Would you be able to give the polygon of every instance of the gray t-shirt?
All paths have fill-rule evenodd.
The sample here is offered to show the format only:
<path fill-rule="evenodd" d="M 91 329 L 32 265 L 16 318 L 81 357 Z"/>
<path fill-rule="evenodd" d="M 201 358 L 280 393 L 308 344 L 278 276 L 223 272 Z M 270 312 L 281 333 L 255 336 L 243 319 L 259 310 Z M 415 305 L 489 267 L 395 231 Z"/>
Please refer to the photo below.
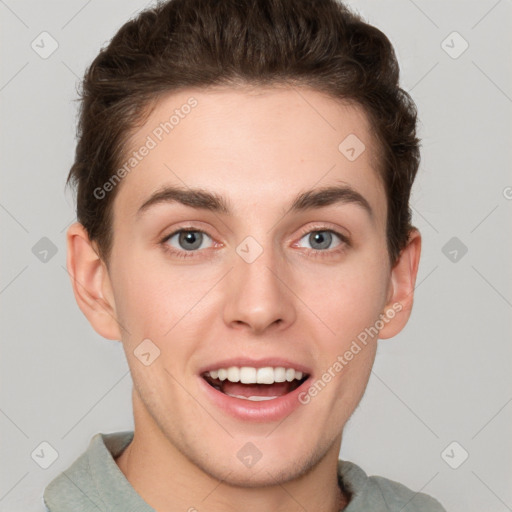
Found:
<path fill-rule="evenodd" d="M 117 465 L 114 459 L 120 455 L 133 438 L 133 430 L 106 434 L 98 433 L 91 440 L 88 448 L 69 468 L 58 475 L 45 489 L 43 497 L 45 506 L 51 512 L 156 512 L 142 498 L 131 485 Z M 416 493 L 401 484 L 379 476 L 368 477 L 360 467 L 348 461 L 338 460 L 338 478 L 340 486 L 351 495 L 349 503 L 342 512 L 447 512 L 437 500 L 423 493 Z"/>

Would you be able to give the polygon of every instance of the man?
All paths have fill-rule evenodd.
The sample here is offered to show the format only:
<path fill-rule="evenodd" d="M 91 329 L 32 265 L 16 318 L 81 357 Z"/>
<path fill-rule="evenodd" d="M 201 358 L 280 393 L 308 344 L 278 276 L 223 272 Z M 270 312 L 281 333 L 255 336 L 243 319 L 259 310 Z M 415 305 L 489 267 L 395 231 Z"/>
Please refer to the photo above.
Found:
<path fill-rule="evenodd" d="M 68 267 L 78 305 L 100 336 L 122 341 L 133 380 L 134 431 L 95 435 L 87 452 L 48 486 L 43 497 L 50 512 L 102 510 L 211 511 L 444 511 L 436 500 L 383 477 L 370 477 L 354 463 L 338 460 L 343 428 L 364 394 L 379 339 L 391 338 L 403 329 L 410 315 L 421 247 L 420 233 L 410 224 L 409 195 L 419 163 L 415 105 L 398 84 L 398 66 L 388 38 L 333 0 L 172 0 L 144 12 L 123 26 L 87 71 L 84 82 L 78 146 L 69 179 L 77 185 L 77 222 L 68 229 Z"/>

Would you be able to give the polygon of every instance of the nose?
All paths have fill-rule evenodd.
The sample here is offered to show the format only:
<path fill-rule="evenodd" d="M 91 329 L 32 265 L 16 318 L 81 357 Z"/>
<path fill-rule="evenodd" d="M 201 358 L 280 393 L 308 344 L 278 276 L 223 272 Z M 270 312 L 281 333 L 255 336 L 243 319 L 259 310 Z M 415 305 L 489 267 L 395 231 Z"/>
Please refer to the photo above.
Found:
<path fill-rule="evenodd" d="M 296 312 L 293 293 L 288 284 L 289 279 L 285 259 L 279 259 L 279 265 L 275 255 L 271 249 L 265 248 L 261 254 L 253 261 L 249 262 L 237 254 L 234 254 L 234 267 L 227 277 L 224 310 L 224 322 L 230 327 L 239 329 L 244 328 L 255 334 L 260 334 L 271 329 L 283 329 L 295 322 Z"/>

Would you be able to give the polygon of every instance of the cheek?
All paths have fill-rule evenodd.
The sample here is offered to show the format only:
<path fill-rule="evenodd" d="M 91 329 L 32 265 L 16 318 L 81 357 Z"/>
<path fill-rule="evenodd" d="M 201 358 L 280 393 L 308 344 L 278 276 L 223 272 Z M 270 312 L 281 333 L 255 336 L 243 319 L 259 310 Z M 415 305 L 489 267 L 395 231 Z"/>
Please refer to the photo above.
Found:
<path fill-rule="evenodd" d="M 381 263 L 374 261 L 369 261 L 362 256 L 356 255 L 338 266 L 327 267 L 317 267 L 308 272 L 301 275 L 298 286 L 305 305 L 320 319 L 324 322 L 333 335 L 326 338 L 333 340 L 334 344 L 343 343 L 356 336 L 367 327 L 375 323 L 385 304 L 388 281 L 385 268 Z"/>
<path fill-rule="evenodd" d="M 162 252 L 155 251 L 152 258 L 145 251 L 132 248 L 116 255 L 114 269 L 116 311 L 119 320 L 127 330 L 132 344 L 146 338 L 164 341 L 178 332 L 184 337 L 191 326 L 190 319 L 194 318 L 195 329 L 200 328 L 200 315 L 208 317 L 211 312 L 208 307 L 213 295 L 206 297 L 215 286 L 226 270 L 222 265 L 211 264 L 193 265 L 170 263 Z M 376 251 L 367 250 L 349 253 L 345 259 L 335 264 L 306 263 L 282 269 L 286 279 L 298 296 L 299 300 L 283 291 L 283 300 L 291 300 L 296 308 L 298 323 L 308 322 L 310 329 L 314 330 L 320 343 L 328 343 L 332 351 L 341 348 L 377 319 L 385 302 L 387 287 L 386 269 L 383 263 L 386 259 L 375 257 Z M 217 304 L 216 311 L 223 305 Z"/>
<path fill-rule="evenodd" d="M 324 374 L 317 377 L 321 380 L 329 379 L 329 390 L 324 399 L 332 401 L 332 408 L 338 411 L 339 421 L 346 421 L 345 415 L 353 410 L 361 399 L 369 379 L 377 348 L 378 331 L 375 326 L 384 308 L 388 281 L 385 267 L 377 262 L 364 261 L 362 256 L 358 264 L 340 266 L 338 270 L 327 273 L 322 280 L 327 285 L 322 289 L 309 282 L 309 288 L 305 295 L 309 297 L 310 307 L 323 322 L 315 322 L 318 326 L 315 331 L 316 345 L 316 357 Z M 320 281 L 316 280 L 317 286 Z"/>
<path fill-rule="evenodd" d="M 218 280 L 218 274 L 213 267 L 204 267 L 168 264 L 163 256 L 151 258 L 133 251 L 124 258 L 117 260 L 115 268 L 115 297 L 117 317 L 129 332 L 128 336 L 134 343 L 141 339 L 148 338 L 163 342 L 186 325 L 185 317 L 194 315 L 202 299 Z"/>

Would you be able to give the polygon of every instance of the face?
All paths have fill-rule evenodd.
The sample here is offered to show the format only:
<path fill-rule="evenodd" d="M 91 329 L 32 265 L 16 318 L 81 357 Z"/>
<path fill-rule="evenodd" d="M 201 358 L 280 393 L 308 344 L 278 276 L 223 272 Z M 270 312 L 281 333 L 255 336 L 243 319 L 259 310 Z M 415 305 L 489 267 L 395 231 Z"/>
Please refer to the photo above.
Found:
<path fill-rule="evenodd" d="M 363 395 L 375 354 L 377 338 L 367 330 L 381 327 L 392 289 L 386 242 L 386 196 L 375 167 L 376 149 L 364 111 L 308 89 L 252 89 L 189 90 L 165 96 L 130 140 L 130 155 L 138 159 L 122 179 L 114 203 L 114 240 L 108 276 L 115 316 L 134 382 L 134 407 L 136 430 L 147 433 L 148 444 L 163 439 L 190 462 L 213 477 L 241 485 L 257 486 L 298 477 L 332 452 L 337 457 L 342 429 Z"/>

